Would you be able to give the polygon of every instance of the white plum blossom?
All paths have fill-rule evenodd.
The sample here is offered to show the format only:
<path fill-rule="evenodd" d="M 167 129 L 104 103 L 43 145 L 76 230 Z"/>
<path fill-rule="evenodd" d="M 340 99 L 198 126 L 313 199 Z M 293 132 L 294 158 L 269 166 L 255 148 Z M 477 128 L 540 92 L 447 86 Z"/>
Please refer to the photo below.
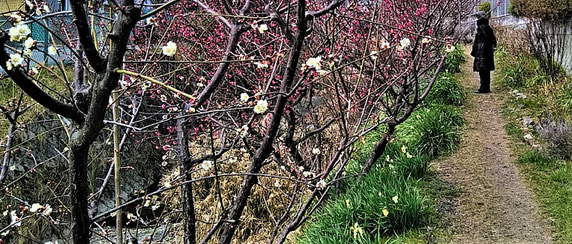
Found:
<path fill-rule="evenodd" d="M 405 38 L 400 41 L 401 49 L 404 49 L 408 47 L 411 43 L 410 39 L 409 38 Z"/>
<path fill-rule="evenodd" d="M 43 208 L 43 206 L 42 205 L 38 203 L 34 203 L 29 210 L 32 213 L 34 213 Z"/>
<path fill-rule="evenodd" d="M 29 0 L 26 0 L 25 2 L 27 6 L 31 9 L 32 9 L 36 6 Z"/>
<path fill-rule="evenodd" d="M 426 37 L 422 39 L 422 43 L 425 44 L 429 43 L 430 41 L 430 39 Z"/>
<path fill-rule="evenodd" d="M 304 177 L 307 178 L 314 176 L 313 175 L 313 173 L 308 171 L 304 171 L 303 174 Z"/>
<path fill-rule="evenodd" d="M 33 38 L 29 37 L 25 40 L 24 44 L 25 48 L 30 49 L 36 44 L 36 42 Z"/>
<path fill-rule="evenodd" d="M 370 57 L 374 60 L 376 60 L 378 57 L 378 52 L 377 51 L 373 51 L 370 53 Z"/>
<path fill-rule="evenodd" d="M 316 187 L 320 189 L 320 190 L 324 190 L 326 188 L 327 184 L 323 179 L 319 181 L 316 185 Z"/>
<path fill-rule="evenodd" d="M 306 61 L 306 65 L 311 68 L 315 68 L 317 70 L 321 70 L 321 57 L 317 57 L 315 58 L 310 58 Z"/>
<path fill-rule="evenodd" d="M 28 35 L 32 32 L 31 31 L 27 25 L 22 24 L 10 28 L 9 31 L 10 41 L 15 42 L 19 42 L 27 39 Z"/>
<path fill-rule="evenodd" d="M 455 46 L 452 45 L 448 45 L 445 50 L 447 53 L 450 53 L 454 51 L 455 50 Z"/>
<path fill-rule="evenodd" d="M 12 70 L 15 67 L 21 66 L 23 64 L 24 60 L 24 59 L 20 54 L 16 53 L 14 54 L 10 54 L 10 60 L 7 61 L 6 64 L 8 70 Z"/>
<path fill-rule="evenodd" d="M 240 96 L 240 101 L 244 103 L 246 103 L 249 99 L 250 98 L 248 94 L 246 93 L 241 93 Z"/>
<path fill-rule="evenodd" d="M 206 160 L 201 163 L 201 167 L 203 170 L 207 170 L 207 171 L 211 169 L 213 165 L 213 161 L 207 160 Z"/>
<path fill-rule="evenodd" d="M 269 67 L 268 63 L 263 61 L 264 62 L 255 62 L 254 64 L 258 65 L 257 66 L 257 68 L 262 69 L 268 68 Z"/>
<path fill-rule="evenodd" d="M 27 57 L 31 57 L 33 53 L 31 49 L 27 49 L 27 48 L 23 50 L 23 56 Z"/>
<path fill-rule="evenodd" d="M 22 20 L 22 16 L 16 13 L 14 13 L 10 15 L 10 17 L 15 24 L 18 25 L 20 24 Z"/>
<path fill-rule="evenodd" d="M 46 13 L 50 13 L 51 11 L 48 5 L 46 3 L 43 7 L 44 12 Z"/>
<path fill-rule="evenodd" d="M 240 136 L 242 137 L 246 137 L 248 134 L 249 127 L 247 125 L 243 125 L 241 128 L 240 132 Z"/>
<path fill-rule="evenodd" d="M 30 71 L 28 72 L 32 75 L 35 75 L 40 72 L 38 70 L 36 67 L 32 67 Z"/>
<path fill-rule="evenodd" d="M 390 43 L 385 41 L 385 43 L 384 41 L 381 45 L 381 49 L 387 49 L 391 47 Z"/>
<path fill-rule="evenodd" d="M 262 25 L 258 26 L 258 29 L 259 33 L 264 34 L 264 32 L 268 30 L 268 26 L 265 24 L 260 24 Z"/>
<path fill-rule="evenodd" d="M 44 212 L 43 210 L 42 215 L 47 216 L 49 216 L 52 212 L 53 210 L 49 204 L 46 204 L 44 207 Z"/>
<path fill-rule="evenodd" d="M 11 222 L 13 225 L 14 226 L 19 227 L 17 226 L 21 226 L 20 218 L 17 215 L 15 210 L 12 210 L 10 213 L 11 218 Z"/>
<path fill-rule="evenodd" d="M 162 47 L 162 51 L 164 55 L 171 57 L 174 56 L 177 50 L 177 44 L 171 41 L 169 41 L 166 45 Z"/>
<path fill-rule="evenodd" d="M 51 55 L 57 55 L 57 51 L 56 47 L 52 46 L 49 46 L 48 49 L 48 54 Z"/>
<path fill-rule="evenodd" d="M 318 148 L 313 148 L 312 151 L 313 154 L 318 155 L 321 153 L 320 149 Z"/>
<path fill-rule="evenodd" d="M 261 114 L 267 111 L 268 107 L 268 102 L 265 100 L 258 100 L 257 103 L 254 108 L 254 112 L 258 114 Z"/>

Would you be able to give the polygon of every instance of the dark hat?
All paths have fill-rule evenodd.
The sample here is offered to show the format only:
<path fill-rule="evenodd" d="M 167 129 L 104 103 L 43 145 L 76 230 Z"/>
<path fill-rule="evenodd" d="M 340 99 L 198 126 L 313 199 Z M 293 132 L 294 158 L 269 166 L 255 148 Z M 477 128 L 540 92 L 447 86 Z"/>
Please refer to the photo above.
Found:
<path fill-rule="evenodd" d="M 486 12 L 482 11 L 478 11 L 478 12 L 472 15 L 473 16 L 475 16 L 480 19 L 484 19 L 482 18 L 488 19 L 488 14 L 487 16 Z"/>

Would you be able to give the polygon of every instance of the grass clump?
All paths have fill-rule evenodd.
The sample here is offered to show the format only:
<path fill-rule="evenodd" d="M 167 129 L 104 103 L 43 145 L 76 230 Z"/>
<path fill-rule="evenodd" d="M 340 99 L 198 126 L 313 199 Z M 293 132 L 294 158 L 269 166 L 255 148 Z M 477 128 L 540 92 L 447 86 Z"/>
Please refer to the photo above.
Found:
<path fill-rule="evenodd" d="M 333 200 L 318 214 L 314 217 L 312 222 L 298 241 L 298 243 L 378 243 L 385 236 L 403 232 L 416 227 L 424 226 L 429 220 L 433 210 L 426 198 L 421 195 L 418 188 L 419 182 L 411 178 L 397 173 L 394 168 L 388 167 L 374 170 L 366 177 L 350 186 L 352 190 L 340 195 Z"/>
<path fill-rule="evenodd" d="M 465 92 L 463 88 L 459 83 L 454 75 L 450 73 L 443 73 L 439 75 L 439 76 L 429 94 L 425 100 L 425 104 L 441 104 L 446 105 L 459 106 L 463 105 L 466 98 Z"/>
<path fill-rule="evenodd" d="M 408 141 L 412 148 L 416 148 L 419 153 L 431 157 L 436 157 L 450 152 L 454 150 L 456 145 L 460 142 L 460 127 L 464 125 L 464 119 L 459 110 L 453 107 L 440 105 L 433 105 L 433 106 L 422 108 L 414 113 L 411 118 L 397 128 L 396 133 L 398 138 L 403 138 Z"/>
<path fill-rule="evenodd" d="M 444 74 L 449 73 L 449 74 L 462 72 L 461 71 L 461 66 L 465 61 L 466 63 L 466 58 L 464 54 L 464 48 L 461 44 L 457 44 L 452 52 L 449 53 L 444 65 L 445 73 L 441 73 Z"/>

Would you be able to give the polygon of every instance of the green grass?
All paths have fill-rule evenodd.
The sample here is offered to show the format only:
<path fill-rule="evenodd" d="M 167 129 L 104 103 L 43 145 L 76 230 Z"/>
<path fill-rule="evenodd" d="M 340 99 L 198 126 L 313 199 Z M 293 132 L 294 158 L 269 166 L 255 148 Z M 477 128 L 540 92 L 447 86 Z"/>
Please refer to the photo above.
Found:
<path fill-rule="evenodd" d="M 542 206 L 554 221 L 553 223 L 556 228 L 557 234 L 557 243 L 572 243 L 572 168 L 570 162 L 560 161 L 554 160 L 536 150 L 522 150 L 518 161 L 525 174 L 532 182 L 532 187 Z"/>
<path fill-rule="evenodd" d="M 503 115 L 506 121 L 505 130 L 511 138 L 513 151 L 518 155 L 517 164 L 529 182 L 542 208 L 550 218 L 555 229 L 557 243 L 572 243 L 572 166 L 570 161 L 557 160 L 545 152 L 534 149 L 522 142 L 523 133 L 519 119 L 525 117 L 538 118 L 547 113 L 560 113 L 564 116 L 570 116 L 570 103 L 568 99 L 572 96 L 567 84 L 552 80 L 542 73 L 538 65 L 538 61 L 526 54 L 518 55 L 508 55 L 507 51 L 501 48 L 499 53 L 497 77 L 505 91 L 517 89 L 526 93 L 529 98 L 522 100 L 516 100 L 507 94 L 503 108 Z M 548 95 L 542 92 L 547 88 L 553 88 Z"/>
<path fill-rule="evenodd" d="M 452 151 L 458 141 L 460 131 L 464 121 L 458 109 L 442 105 L 435 105 L 417 110 L 411 118 L 397 129 L 396 137 L 400 139 L 389 144 L 378 165 L 364 178 L 350 180 L 340 187 L 341 194 L 333 196 L 327 204 L 312 219 L 303 233 L 298 239 L 298 243 L 415 243 L 426 242 L 439 238 L 440 232 L 431 232 L 422 227 L 439 225 L 434 200 L 441 194 L 448 194 L 452 191 L 444 191 L 447 187 L 444 182 L 440 182 L 433 176 L 427 175 L 430 158 Z M 363 150 L 358 151 L 356 158 L 348 168 L 349 172 L 357 170 L 373 144 L 380 138 L 381 133 L 377 132 L 369 136 L 361 145 Z M 397 204 L 391 199 L 398 196 Z M 388 211 L 387 217 L 383 212 L 384 209 Z M 355 230 L 361 228 L 361 232 Z"/>

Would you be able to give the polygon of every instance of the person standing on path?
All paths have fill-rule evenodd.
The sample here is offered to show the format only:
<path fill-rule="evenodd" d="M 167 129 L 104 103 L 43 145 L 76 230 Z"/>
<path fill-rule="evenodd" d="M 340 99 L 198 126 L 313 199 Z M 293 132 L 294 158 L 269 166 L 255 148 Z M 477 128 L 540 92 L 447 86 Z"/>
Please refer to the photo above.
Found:
<path fill-rule="evenodd" d="M 479 11 L 474 15 L 478 18 L 477 23 L 477 30 L 471 54 L 474 58 L 473 70 L 480 73 L 480 88 L 474 92 L 477 93 L 490 93 L 491 71 L 495 70 L 494 57 L 494 52 L 497 47 L 497 41 L 493 30 L 489 24 L 488 14 L 483 11 Z"/>

